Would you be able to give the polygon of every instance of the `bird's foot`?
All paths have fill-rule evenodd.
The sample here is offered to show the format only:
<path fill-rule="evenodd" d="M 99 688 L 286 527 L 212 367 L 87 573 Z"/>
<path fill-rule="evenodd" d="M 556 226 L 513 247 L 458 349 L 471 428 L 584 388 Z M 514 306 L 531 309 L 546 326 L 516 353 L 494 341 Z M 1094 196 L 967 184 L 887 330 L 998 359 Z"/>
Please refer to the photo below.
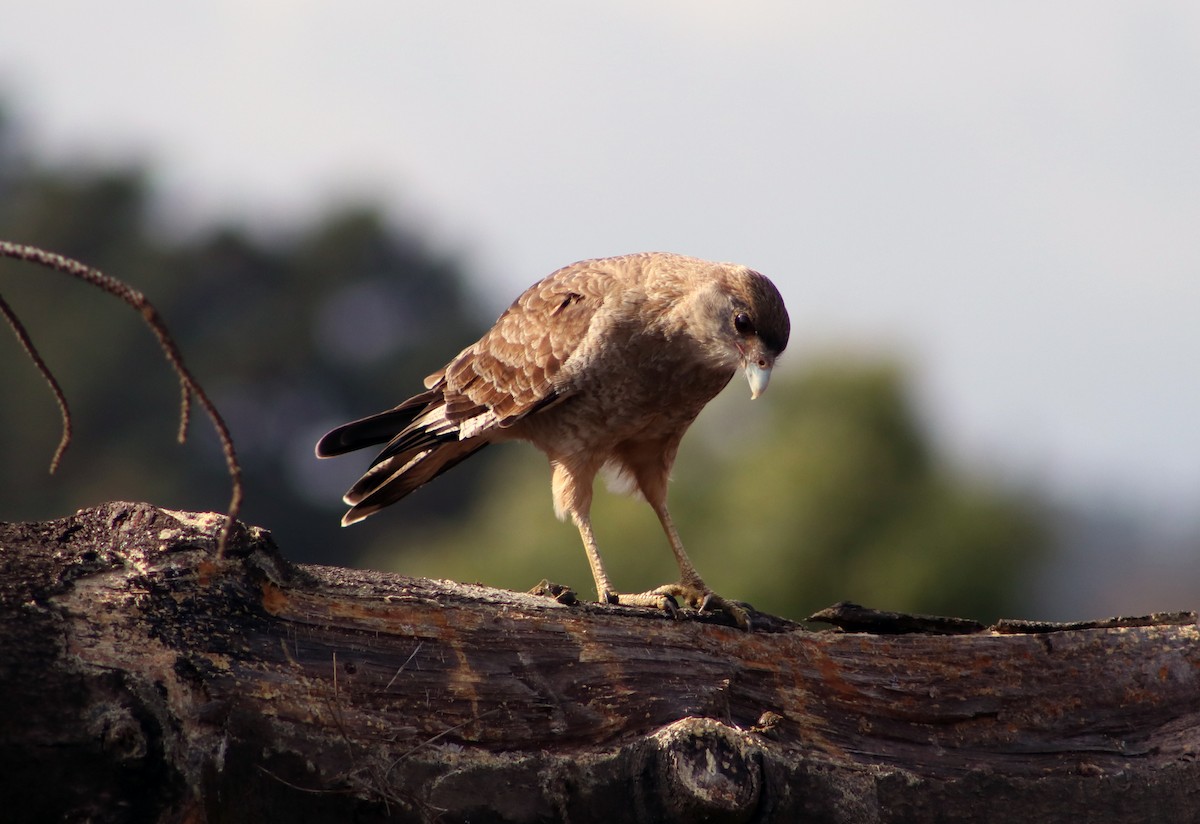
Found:
<path fill-rule="evenodd" d="M 720 611 L 730 616 L 738 626 L 747 631 L 752 630 L 749 615 L 743 607 L 736 603 L 725 599 L 703 587 L 682 583 L 663 585 L 648 592 L 633 594 L 605 593 L 605 602 L 654 607 L 669 613 L 673 617 L 679 617 L 679 604 L 683 603 L 701 612 L 708 611 Z"/>
<path fill-rule="evenodd" d="M 671 594 L 655 590 L 647 592 L 630 594 L 626 593 L 604 592 L 601 598 L 602 603 L 652 607 L 667 613 L 673 618 L 679 618 L 679 605 L 677 601 Z"/>

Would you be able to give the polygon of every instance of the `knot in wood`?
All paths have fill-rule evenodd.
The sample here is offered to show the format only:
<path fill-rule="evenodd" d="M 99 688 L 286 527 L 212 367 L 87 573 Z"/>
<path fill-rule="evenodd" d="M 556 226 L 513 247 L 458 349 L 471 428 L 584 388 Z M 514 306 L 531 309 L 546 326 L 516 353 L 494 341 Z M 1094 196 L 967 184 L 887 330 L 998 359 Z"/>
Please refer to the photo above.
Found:
<path fill-rule="evenodd" d="M 762 785 L 761 767 L 757 748 L 747 741 L 744 734 L 715 720 L 703 718 L 685 718 L 663 729 L 654 737 L 658 748 L 659 783 L 664 811 L 668 819 L 739 823 L 751 820 L 758 807 Z"/>
<path fill-rule="evenodd" d="M 103 705 L 89 718 L 88 731 L 100 742 L 104 749 L 108 753 L 118 762 L 139 761 L 147 756 L 149 748 L 146 732 L 129 707 L 117 705 Z"/>

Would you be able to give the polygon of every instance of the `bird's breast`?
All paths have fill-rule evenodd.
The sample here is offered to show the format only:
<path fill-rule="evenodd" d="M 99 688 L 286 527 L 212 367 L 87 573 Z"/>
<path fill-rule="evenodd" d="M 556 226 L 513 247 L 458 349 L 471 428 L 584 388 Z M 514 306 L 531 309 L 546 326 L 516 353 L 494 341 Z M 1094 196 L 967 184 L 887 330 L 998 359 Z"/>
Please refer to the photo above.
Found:
<path fill-rule="evenodd" d="M 679 438 L 703 408 L 729 381 L 734 373 L 733 368 L 711 369 L 695 362 L 648 356 L 642 360 L 613 368 L 595 369 L 564 383 L 560 390 L 563 400 L 524 419 L 512 429 L 511 437 L 528 440 L 551 455 L 584 451 L 608 451 L 625 442 Z"/>

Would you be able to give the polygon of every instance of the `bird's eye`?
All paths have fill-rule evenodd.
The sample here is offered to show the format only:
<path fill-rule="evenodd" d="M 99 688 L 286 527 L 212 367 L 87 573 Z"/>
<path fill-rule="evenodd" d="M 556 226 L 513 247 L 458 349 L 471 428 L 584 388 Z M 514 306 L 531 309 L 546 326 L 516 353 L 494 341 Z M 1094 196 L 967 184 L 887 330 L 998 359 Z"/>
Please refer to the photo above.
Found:
<path fill-rule="evenodd" d="M 748 314 L 744 312 L 738 312 L 733 319 L 735 330 L 740 334 L 744 336 L 752 334 L 756 331 L 753 323 Z"/>

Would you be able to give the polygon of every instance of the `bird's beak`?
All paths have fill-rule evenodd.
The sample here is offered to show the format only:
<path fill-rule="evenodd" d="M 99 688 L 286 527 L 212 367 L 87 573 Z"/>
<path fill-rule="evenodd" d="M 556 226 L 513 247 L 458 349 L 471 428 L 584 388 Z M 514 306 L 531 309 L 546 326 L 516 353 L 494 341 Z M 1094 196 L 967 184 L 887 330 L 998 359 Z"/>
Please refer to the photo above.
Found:
<path fill-rule="evenodd" d="M 750 387 L 752 399 L 757 399 L 767 388 L 771 375 L 773 365 L 769 362 L 762 362 L 748 359 L 743 368 Z"/>

